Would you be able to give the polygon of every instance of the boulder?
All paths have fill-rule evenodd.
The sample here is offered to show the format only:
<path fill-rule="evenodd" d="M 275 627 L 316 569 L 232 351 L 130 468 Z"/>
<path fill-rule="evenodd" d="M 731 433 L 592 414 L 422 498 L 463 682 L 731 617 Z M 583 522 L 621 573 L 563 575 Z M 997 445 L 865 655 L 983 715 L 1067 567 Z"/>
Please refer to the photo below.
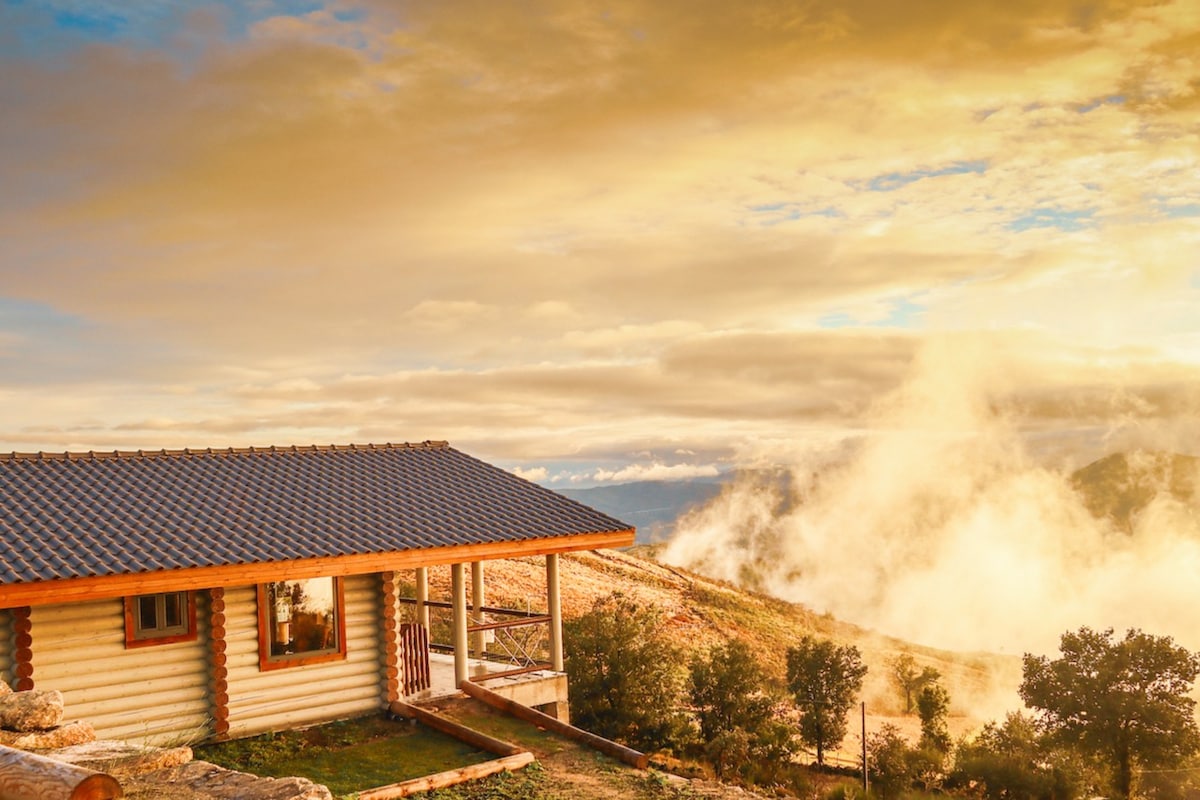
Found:
<path fill-rule="evenodd" d="M 95 742 L 96 736 L 93 728 L 88 722 L 74 721 L 46 731 L 20 732 L 0 730 L 0 745 L 26 750 L 48 750 Z"/>
<path fill-rule="evenodd" d="M 57 690 L 34 690 L 13 692 L 0 697 L 0 728 L 22 732 L 45 731 L 59 726 L 64 716 L 64 702 L 62 693 Z"/>

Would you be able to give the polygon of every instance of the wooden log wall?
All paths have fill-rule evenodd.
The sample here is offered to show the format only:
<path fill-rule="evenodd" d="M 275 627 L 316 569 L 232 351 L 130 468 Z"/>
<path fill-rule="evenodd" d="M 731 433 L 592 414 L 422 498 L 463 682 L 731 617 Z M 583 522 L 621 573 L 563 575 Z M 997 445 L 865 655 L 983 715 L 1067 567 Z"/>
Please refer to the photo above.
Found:
<path fill-rule="evenodd" d="M 35 607 L 31 608 L 32 678 L 38 688 L 57 689 L 63 693 L 67 720 L 87 720 L 101 737 L 156 744 L 186 743 L 208 738 L 210 731 L 210 694 L 207 646 L 209 613 L 207 592 L 197 592 L 197 640 L 127 649 L 125 645 L 124 610 L 122 599 Z"/>
<path fill-rule="evenodd" d="M 209 626 L 210 714 L 212 719 L 211 734 L 218 740 L 228 739 L 229 733 L 229 707 L 225 604 L 223 588 L 214 588 L 209 591 Z"/>
<path fill-rule="evenodd" d="M 382 660 L 384 695 L 386 701 L 390 703 L 400 698 L 400 670 L 398 628 L 397 585 L 396 573 L 388 571 L 381 575 L 381 616 Z"/>
<path fill-rule="evenodd" d="M 10 609 L 0 609 L 0 681 L 12 688 L 14 684 L 15 646 L 13 639 L 13 617 Z"/>
<path fill-rule="evenodd" d="M 229 699 L 229 736 L 233 738 L 377 712 L 386 707 L 387 702 L 381 655 L 382 618 L 379 574 L 348 576 L 345 581 L 347 657 L 343 660 L 265 671 L 259 671 L 256 595 L 254 586 L 230 587 L 224 592 L 227 683 Z"/>

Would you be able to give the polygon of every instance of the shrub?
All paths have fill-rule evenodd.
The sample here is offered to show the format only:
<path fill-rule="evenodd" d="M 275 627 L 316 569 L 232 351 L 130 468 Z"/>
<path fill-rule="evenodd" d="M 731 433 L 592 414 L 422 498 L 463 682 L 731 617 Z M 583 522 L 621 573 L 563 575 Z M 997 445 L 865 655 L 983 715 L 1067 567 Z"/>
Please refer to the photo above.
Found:
<path fill-rule="evenodd" d="M 618 593 L 598 600 L 590 611 L 565 625 L 566 667 L 569 683 L 569 700 L 575 724 L 603 736 L 646 750 L 676 748 L 688 739 L 689 728 L 686 717 L 681 710 L 685 676 L 680 652 L 664 634 L 662 614 Z"/>
<path fill-rule="evenodd" d="M 973 741 L 960 743 L 957 749 L 954 767 L 949 776 L 950 784 L 959 788 L 971 787 L 990 800 L 1006 800 L 1010 798 L 1028 798 L 1032 800 L 1071 800 L 1081 794 L 1083 781 L 1081 771 L 1068 755 L 1052 748 L 1037 732 L 1031 719 L 1018 712 L 1008 715 L 1003 725 L 988 723 Z"/>
<path fill-rule="evenodd" d="M 870 783 L 876 794 L 884 800 L 898 797 L 904 790 L 910 787 L 912 782 L 910 748 L 897 727 L 890 724 L 884 724 L 879 732 L 867 736 L 867 746 Z"/>

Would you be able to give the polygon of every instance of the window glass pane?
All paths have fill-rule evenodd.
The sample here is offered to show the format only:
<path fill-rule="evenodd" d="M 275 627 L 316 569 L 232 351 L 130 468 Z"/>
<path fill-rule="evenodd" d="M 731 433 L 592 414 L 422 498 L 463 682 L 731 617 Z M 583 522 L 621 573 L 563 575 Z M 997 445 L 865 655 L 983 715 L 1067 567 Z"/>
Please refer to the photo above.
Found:
<path fill-rule="evenodd" d="M 164 595 L 165 609 L 165 618 L 164 627 L 169 628 L 176 628 L 183 625 L 183 620 L 184 596 L 180 593 L 173 593 Z"/>
<path fill-rule="evenodd" d="M 314 579 L 278 581 L 267 585 L 268 612 L 271 655 L 280 656 L 338 651 L 335 586 L 333 577 Z"/>
<path fill-rule="evenodd" d="M 154 631 L 159 627 L 157 615 L 156 595 L 145 595 L 137 598 L 138 620 L 138 627 L 143 631 Z"/>

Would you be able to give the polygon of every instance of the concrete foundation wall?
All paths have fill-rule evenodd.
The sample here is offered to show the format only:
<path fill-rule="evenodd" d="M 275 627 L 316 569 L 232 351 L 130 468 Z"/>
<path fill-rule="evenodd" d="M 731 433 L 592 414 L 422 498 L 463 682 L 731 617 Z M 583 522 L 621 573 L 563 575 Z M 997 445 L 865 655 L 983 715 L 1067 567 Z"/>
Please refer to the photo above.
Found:
<path fill-rule="evenodd" d="M 485 682 L 481 684 L 496 694 L 526 706 L 533 707 L 558 719 L 563 722 L 569 722 L 568 689 L 567 676 L 561 672 L 546 676 L 522 676 L 519 680 L 507 681 L 503 679 Z"/>

